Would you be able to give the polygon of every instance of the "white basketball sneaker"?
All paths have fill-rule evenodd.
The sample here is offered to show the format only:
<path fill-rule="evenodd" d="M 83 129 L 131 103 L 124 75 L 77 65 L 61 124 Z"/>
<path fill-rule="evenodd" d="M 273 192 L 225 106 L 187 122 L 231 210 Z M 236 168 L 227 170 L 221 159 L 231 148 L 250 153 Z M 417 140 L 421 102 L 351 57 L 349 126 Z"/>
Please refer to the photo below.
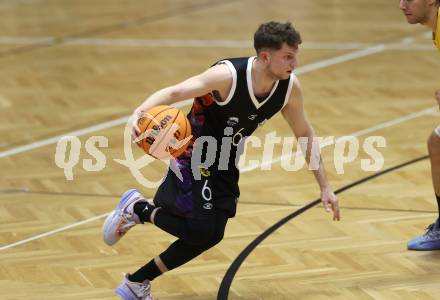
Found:
<path fill-rule="evenodd" d="M 141 201 L 147 202 L 147 200 L 142 196 L 138 190 L 132 189 L 124 193 L 118 205 L 114 211 L 107 217 L 105 221 L 102 229 L 103 233 L 103 238 L 106 244 L 111 246 L 118 242 L 128 231 L 130 229 L 137 224 L 142 224 L 139 218 L 134 212 L 134 204 Z"/>
<path fill-rule="evenodd" d="M 128 273 L 124 278 L 120 285 L 116 288 L 115 293 L 125 300 L 154 300 L 151 290 L 151 283 L 147 280 L 141 283 L 131 282 L 128 278 Z"/>

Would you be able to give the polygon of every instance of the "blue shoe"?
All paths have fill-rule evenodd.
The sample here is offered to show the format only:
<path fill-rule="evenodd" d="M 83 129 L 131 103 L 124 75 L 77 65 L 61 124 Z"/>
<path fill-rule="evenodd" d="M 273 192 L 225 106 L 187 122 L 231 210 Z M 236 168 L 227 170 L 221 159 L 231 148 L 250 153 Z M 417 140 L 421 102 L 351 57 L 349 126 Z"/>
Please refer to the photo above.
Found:
<path fill-rule="evenodd" d="M 107 245 L 113 245 L 117 242 L 134 226 L 141 223 L 138 216 L 134 213 L 133 209 L 135 203 L 142 201 L 147 201 L 137 190 L 131 189 L 126 192 L 122 197 L 117 207 L 106 219 L 103 226 L 103 239 Z"/>
<path fill-rule="evenodd" d="M 126 275 L 121 283 L 115 291 L 116 294 L 121 298 L 125 300 L 154 300 L 151 290 L 151 286 L 149 281 L 147 280 L 141 283 L 132 282 L 128 279 L 128 275 Z"/>
<path fill-rule="evenodd" d="M 422 250 L 426 251 L 435 250 L 440 250 L 440 219 L 438 218 L 435 223 L 428 226 L 427 231 L 424 235 L 417 237 L 414 239 L 409 241 L 407 245 L 407 250 Z"/>

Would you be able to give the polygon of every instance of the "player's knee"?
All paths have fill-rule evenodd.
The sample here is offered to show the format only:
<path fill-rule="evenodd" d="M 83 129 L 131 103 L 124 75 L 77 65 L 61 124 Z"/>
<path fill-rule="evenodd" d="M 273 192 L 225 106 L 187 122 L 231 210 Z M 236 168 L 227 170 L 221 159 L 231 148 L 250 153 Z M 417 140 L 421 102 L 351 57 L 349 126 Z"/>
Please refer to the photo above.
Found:
<path fill-rule="evenodd" d="M 217 231 L 211 235 L 209 240 L 208 240 L 203 243 L 198 245 L 200 247 L 204 249 L 204 251 L 205 251 L 211 248 L 217 244 L 223 239 L 224 235 L 223 231 L 219 232 Z"/>
<path fill-rule="evenodd" d="M 189 234 L 187 239 L 186 240 L 187 243 L 194 245 L 203 245 L 210 241 L 215 233 L 215 224 L 210 222 L 206 220 L 190 220 L 188 226 L 189 230 Z"/>

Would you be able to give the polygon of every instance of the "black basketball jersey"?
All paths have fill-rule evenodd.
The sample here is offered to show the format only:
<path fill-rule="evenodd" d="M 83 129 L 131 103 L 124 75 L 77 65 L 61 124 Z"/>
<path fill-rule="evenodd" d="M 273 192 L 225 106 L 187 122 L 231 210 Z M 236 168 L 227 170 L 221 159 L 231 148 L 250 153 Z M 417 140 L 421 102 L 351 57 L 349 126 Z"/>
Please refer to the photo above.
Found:
<path fill-rule="evenodd" d="M 239 196 L 238 182 L 239 172 L 236 166 L 240 154 L 236 152 L 243 144 L 246 137 L 251 135 L 258 127 L 262 125 L 285 106 L 289 98 L 293 84 L 293 74 L 289 79 L 276 81 L 269 95 L 263 99 L 257 99 L 253 91 L 252 82 L 252 65 L 255 57 L 244 57 L 242 58 L 233 58 L 222 60 L 214 64 L 227 64 L 233 76 L 233 82 L 229 95 L 221 102 L 217 100 L 215 91 L 201 97 L 197 97 L 188 116 L 192 127 L 193 143 L 200 137 L 207 136 L 213 137 L 217 142 L 217 154 L 213 167 L 216 179 L 216 185 L 217 197 L 233 194 L 237 197 Z M 222 140 L 226 136 L 231 137 L 230 154 L 226 162 L 221 158 Z M 192 155 L 193 149 L 191 145 L 186 152 L 179 158 L 181 162 Z"/>

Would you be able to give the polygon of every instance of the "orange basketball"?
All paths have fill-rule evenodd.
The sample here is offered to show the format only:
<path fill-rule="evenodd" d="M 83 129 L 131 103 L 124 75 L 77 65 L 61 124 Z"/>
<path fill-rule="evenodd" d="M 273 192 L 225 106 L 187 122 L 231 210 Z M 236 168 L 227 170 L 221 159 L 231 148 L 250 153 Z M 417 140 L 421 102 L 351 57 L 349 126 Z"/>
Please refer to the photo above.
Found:
<path fill-rule="evenodd" d="M 150 109 L 141 116 L 138 121 L 138 126 L 140 130 L 139 138 L 142 138 L 137 143 L 146 153 L 156 158 L 163 159 L 174 157 L 177 157 L 185 151 L 189 144 L 191 132 L 191 125 L 183 112 L 176 108 L 166 105 L 160 105 Z"/>

